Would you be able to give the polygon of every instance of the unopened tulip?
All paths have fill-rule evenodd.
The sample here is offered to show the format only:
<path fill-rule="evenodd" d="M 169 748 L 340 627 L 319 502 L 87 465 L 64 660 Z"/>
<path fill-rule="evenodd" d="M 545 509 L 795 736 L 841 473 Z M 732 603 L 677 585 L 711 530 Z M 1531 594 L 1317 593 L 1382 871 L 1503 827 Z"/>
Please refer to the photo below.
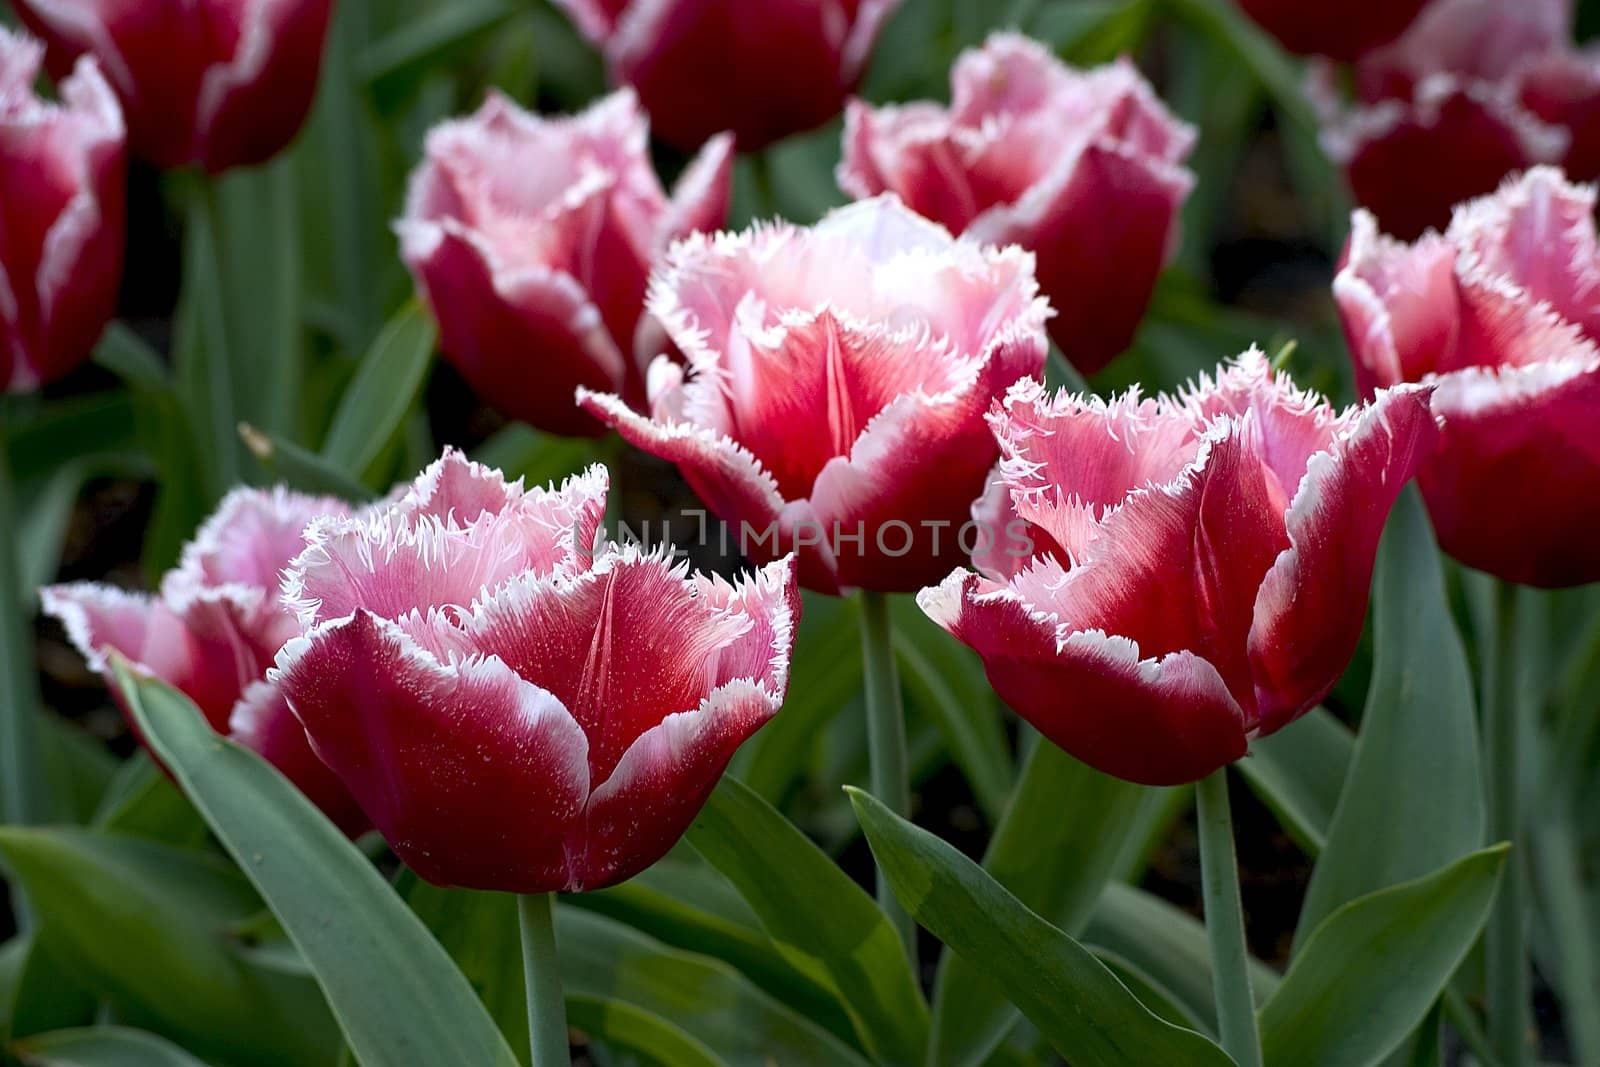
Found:
<path fill-rule="evenodd" d="M 42 58 L 38 44 L 0 28 L 0 392 L 28 392 L 67 373 L 88 357 L 115 309 L 125 241 L 125 135 L 119 106 L 94 60 L 83 60 L 60 86 L 60 104 L 46 103 L 32 92 Z"/>
<path fill-rule="evenodd" d="M 580 393 L 583 408 L 614 426 L 629 443 L 675 463 L 712 512 L 738 528 L 736 549 L 758 560 L 798 552 L 802 583 L 829 594 L 852 587 L 909 592 L 945 573 L 977 534 L 964 528 L 998 451 L 984 424 L 984 412 L 1011 384 L 1044 368 L 1048 306 L 1037 294 L 1031 255 L 1015 247 L 999 250 L 957 238 L 887 196 L 840 208 L 810 230 L 785 224 L 690 240 L 676 246 L 653 281 L 650 309 L 689 360 L 687 369 L 662 356 L 650 369 L 651 418 L 637 413 L 616 396 Z"/>
<path fill-rule="evenodd" d="M 1398 494 L 1433 443 L 1437 431 L 1424 386 L 1404 386 L 1380 393 L 1368 407 L 1337 412 L 1318 396 L 1299 391 L 1254 351 L 1176 397 L 1143 400 L 1136 391 L 1110 402 L 1063 393 L 1051 399 L 1036 382 L 1018 384 L 991 418 L 1004 455 L 996 486 L 975 511 L 989 527 L 1020 519 L 1036 555 L 1020 564 L 995 565 L 993 556 L 977 555 L 983 576 L 960 570 L 918 598 L 926 614 L 980 654 L 998 695 L 1049 739 L 1081 760 L 1109 774 L 1140 783 L 1175 784 L 1197 780 L 1246 754 L 1250 742 L 1292 722 L 1324 697 L 1347 666 L 1359 640 L 1380 532 Z"/>
<path fill-rule="evenodd" d="M 853 100 L 847 113 L 840 187 L 857 198 L 892 190 L 915 211 L 988 244 L 1018 244 L 1036 253 L 1039 283 L 1057 312 L 1050 335 L 1083 373 L 1097 372 L 1129 346 L 1152 298 L 1158 276 L 1178 243 L 1178 213 L 1194 182 L 1184 166 L 1195 132 L 1169 113 L 1134 66 L 1125 60 L 1086 73 L 1069 68 L 1036 42 L 1013 34 L 1000 34 L 959 58 L 952 75 L 953 102 L 948 109 L 927 102 L 876 109 Z"/>
<path fill-rule="evenodd" d="M 901 0 L 556 0 L 582 32 L 603 51 L 613 81 L 637 89 L 658 134 L 684 150 L 694 149 L 721 130 L 733 130 L 741 151 L 757 151 L 789 135 L 815 128 L 836 116 L 863 74 L 878 34 Z"/>
<path fill-rule="evenodd" d="M 106 662 L 109 651 L 119 652 L 144 671 L 171 684 L 195 702 L 213 728 L 259 753 L 293 782 L 339 826 L 354 835 L 370 825 L 342 785 L 310 749 L 304 731 L 290 713 L 278 686 L 265 677 L 282 645 L 300 632 L 295 616 L 280 603 L 281 570 L 304 549 L 303 530 L 316 516 L 348 514 L 342 502 L 279 490 L 238 489 L 231 493 L 184 551 L 179 566 L 164 577 L 159 596 L 126 592 L 110 586 L 84 583 L 46 588 L 42 595 L 45 612 L 61 620 L 72 643 L 118 692 Z"/>
<path fill-rule="evenodd" d="M 1595 188 L 1568 184 L 1553 168 L 1537 168 L 1492 196 L 1460 207 L 1445 235 L 1429 234 L 1411 246 L 1384 236 L 1371 214 L 1357 213 L 1346 261 L 1333 286 L 1360 381 L 1366 390 L 1415 380 L 1435 384 L 1433 404 L 1444 425 L 1438 452 L 1422 469 L 1419 481 L 1442 546 L 1462 562 L 1510 581 L 1551 588 L 1600 581 L 1600 435 L 1600 301 L 1600 247 L 1595 234 Z"/>
<path fill-rule="evenodd" d="M 669 202 L 648 156 L 648 124 L 632 91 L 623 89 L 572 118 L 544 119 L 493 93 L 476 115 L 440 125 L 428 137 L 425 160 L 413 178 L 405 216 L 397 225 L 405 257 L 440 326 L 443 353 L 485 400 L 506 414 L 552 433 L 596 435 L 602 427 L 576 409 L 571 399 L 576 386 L 622 392 L 634 403 L 643 399 L 643 375 L 633 354 L 651 264 L 673 238 L 722 225 L 727 210 L 731 175 L 731 141 L 716 137 L 684 174 Z"/>
<path fill-rule="evenodd" d="M 1309 3 L 1304 0 L 1238 0 L 1239 6 L 1287 49 L 1300 55 L 1318 55 L 1341 61 L 1353 61 L 1377 47 L 1391 42 L 1407 28 L 1426 4 L 1428 0 L 1357 0 L 1351 4 Z"/>
<path fill-rule="evenodd" d="M 14 0 L 20 20 L 48 43 L 48 65 L 59 77 L 80 55 L 95 55 L 122 100 L 135 152 L 159 167 L 199 166 L 212 173 L 263 162 L 284 149 L 303 125 L 314 96 L 333 0 L 204 0 L 106 3 L 101 0 Z"/>
<path fill-rule="evenodd" d="M 521 893 L 598 889 L 629 878 L 665 855 L 697 814 L 737 747 L 775 714 L 783 700 L 800 605 L 790 560 L 733 583 L 687 573 L 664 557 L 598 542 L 608 478 L 599 466 L 555 489 L 526 490 L 452 452 L 421 475 L 409 492 L 363 517 L 319 520 L 309 530 L 310 545 L 285 576 L 285 597 L 298 606 L 306 634 L 284 648 L 274 673 L 320 756 L 337 772 L 400 857 L 420 876 L 436 884 Z"/>

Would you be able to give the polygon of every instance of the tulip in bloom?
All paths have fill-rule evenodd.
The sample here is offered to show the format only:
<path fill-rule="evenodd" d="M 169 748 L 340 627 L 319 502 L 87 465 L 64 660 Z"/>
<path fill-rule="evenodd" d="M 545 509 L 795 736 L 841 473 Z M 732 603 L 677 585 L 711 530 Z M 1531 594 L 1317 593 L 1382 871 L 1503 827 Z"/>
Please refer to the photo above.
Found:
<path fill-rule="evenodd" d="M 999 34 L 961 56 L 952 73 L 953 104 L 947 109 L 928 102 L 876 109 L 854 100 L 848 109 L 839 185 L 857 198 L 892 190 L 917 212 L 988 244 L 1019 244 L 1036 253 L 1040 285 L 1058 312 L 1050 332 L 1070 360 L 1086 374 L 1098 371 L 1129 346 L 1149 304 L 1159 274 L 1177 244 L 1179 210 L 1194 182 L 1184 166 L 1196 134 L 1167 111 L 1135 67 L 1125 60 L 1088 72 L 1073 71 L 1036 42 L 1013 34 Z"/>
<path fill-rule="evenodd" d="M 1460 207 L 1447 232 L 1407 245 L 1382 235 L 1373 216 L 1360 211 L 1335 291 L 1360 382 L 1366 391 L 1412 380 L 1436 385 L 1433 404 L 1444 425 L 1439 449 L 1418 477 L 1441 543 L 1458 560 L 1507 580 L 1552 588 L 1600 580 L 1600 435 L 1600 253 L 1594 219 L 1596 189 L 1568 184 L 1554 168 L 1539 168 L 1505 185 L 1496 195 Z"/>
<path fill-rule="evenodd" d="M 735 749 L 777 711 L 783 699 L 800 606 L 791 559 L 733 583 L 686 573 L 662 557 L 597 541 L 608 484 L 605 468 L 596 467 L 556 489 L 527 490 L 451 451 L 421 475 L 408 492 L 368 515 L 312 523 L 308 547 L 285 576 L 285 596 L 297 605 L 306 634 L 283 648 L 274 673 L 319 755 L 339 774 L 403 861 L 431 883 L 519 893 L 597 889 L 628 879 L 667 853 L 699 811 Z"/>
<path fill-rule="evenodd" d="M 684 150 L 695 149 L 718 131 L 731 128 L 742 151 L 757 151 L 789 135 L 817 127 L 836 116 L 863 74 L 878 34 L 901 0 L 614 0 L 556 0 L 583 34 L 603 50 L 613 81 L 636 88 L 660 135 Z"/>
<path fill-rule="evenodd" d="M 353 835 L 370 826 L 339 780 L 312 752 L 302 728 L 290 713 L 279 687 L 265 676 L 282 645 L 300 632 L 295 616 L 280 603 L 281 569 L 304 549 L 303 530 L 316 516 L 348 514 L 345 505 L 335 499 L 311 497 L 283 490 L 238 489 L 229 495 L 184 551 L 179 566 L 164 577 L 159 596 L 130 593 L 108 586 L 83 583 L 47 588 L 42 594 L 44 610 L 62 622 L 71 641 L 117 692 L 105 659 L 111 650 L 124 655 L 140 669 L 173 685 L 195 702 L 213 728 L 259 753 L 292 781 L 340 827 Z"/>
<path fill-rule="evenodd" d="M 1572 8 L 1570 0 L 1433 0 L 1409 30 L 1391 45 L 1365 55 L 1354 70 L 1358 107 L 1345 113 L 1324 69 L 1312 84 L 1326 117 L 1325 146 L 1344 167 L 1357 200 L 1375 214 L 1388 232 L 1408 240 L 1447 224 L 1455 203 L 1493 192 L 1505 176 L 1538 163 L 1563 163 L 1578 177 L 1600 176 L 1600 55 L 1580 52 L 1571 44 Z"/>
<path fill-rule="evenodd" d="M 115 309 L 125 241 L 125 134 L 120 107 L 93 60 L 82 60 L 61 85 L 59 105 L 39 100 L 32 92 L 42 58 L 38 44 L 0 28 L 0 392 L 29 391 L 60 377 L 87 358 Z"/>
<path fill-rule="evenodd" d="M 651 264 L 673 238 L 723 224 L 730 190 L 731 140 L 714 138 L 683 176 L 669 202 L 648 157 L 648 124 L 632 91 L 623 89 L 574 117 L 549 120 L 525 112 L 499 94 L 492 94 L 475 116 L 439 125 L 428 137 L 426 159 L 413 178 L 405 216 L 397 225 L 406 259 L 440 324 L 443 352 L 480 394 L 506 414 L 556 434 L 596 435 L 602 428 L 572 405 L 576 386 L 624 392 L 631 401 L 643 400 L 643 375 L 632 355 Z"/>
<path fill-rule="evenodd" d="M 124 103 L 134 151 L 155 165 L 168 168 L 194 164 L 212 173 L 265 161 L 281 151 L 294 137 L 307 117 L 314 95 L 333 0 L 205 0 L 107 3 L 103 0 L 14 0 L 20 20 L 47 42 L 50 69 L 59 76 L 79 57 L 90 53 L 98 59 Z"/>
<path fill-rule="evenodd" d="M 990 418 L 1004 456 L 992 489 L 975 511 L 994 525 L 1013 515 L 1027 523 L 1037 556 L 1021 563 L 979 555 L 982 576 L 962 570 L 918 596 L 925 613 L 981 655 L 996 692 L 1049 739 L 1098 770 L 1142 784 L 1175 784 L 1197 780 L 1246 754 L 1250 741 L 1288 725 L 1324 697 L 1348 664 L 1359 640 L 1380 532 L 1398 494 L 1432 446 L 1437 430 L 1424 386 L 1403 386 L 1379 393 L 1370 406 L 1339 412 L 1275 374 L 1254 350 L 1175 398 L 1141 399 L 1137 390 L 1110 402 L 1063 393 L 1052 398 L 1034 381 L 1015 386 Z"/>
<path fill-rule="evenodd" d="M 1354 61 L 1364 54 L 1395 39 L 1409 26 L 1426 4 L 1428 0 L 1357 0 L 1353 3 L 1308 3 L 1303 0 L 1238 0 L 1239 6 L 1290 51 L 1304 55 L 1318 55 L 1341 61 Z"/>
<path fill-rule="evenodd" d="M 738 549 L 757 559 L 799 552 L 801 580 L 810 588 L 834 594 L 848 587 L 910 592 L 943 573 L 962 555 L 963 526 L 998 452 L 983 423 L 984 411 L 1015 382 L 1043 371 L 1048 304 L 1037 296 L 1032 255 L 1014 247 L 998 250 L 960 239 L 886 196 L 837 210 L 812 229 L 781 225 L 688 240 L 675 247 L 653 281 L 650 308 L 688 359 L 688 370 L 661 356 L 650 369 L 651 418 L 637 414 L 618 397 L 580 391 L 580 404 L 636 446 L 676 463 L 711 511 L 739 528 Z"/>

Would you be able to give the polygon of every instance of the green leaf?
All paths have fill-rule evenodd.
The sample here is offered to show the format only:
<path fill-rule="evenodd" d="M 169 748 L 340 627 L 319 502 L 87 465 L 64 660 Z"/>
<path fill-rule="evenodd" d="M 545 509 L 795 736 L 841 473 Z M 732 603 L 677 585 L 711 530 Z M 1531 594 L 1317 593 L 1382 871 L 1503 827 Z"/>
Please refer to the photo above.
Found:
<path fill-rule="evenodd" d="M 404 891 L 406 902 L 451 956 L 516 1054 L 525 1062 L 529 1054 L 528 1012 L 525 994 L 523 964 L 515 899 L 512 895 L 435 887 L 408 874 L 409 885 Z"/>
<path fill-rule="evenodd" d="M 58 716 L 48 714 L 41 717 L 41 754 L 47 770 L 46 779 L 52 790 L 51 802 L 52 822 L 84 824 L 91 820 L 119 765 L 103 743 L 76 725 Z"/>
<path fill-rule="evenodd" d="M 424 79 L 438 71 L 505 23 L 517 10 L 516 6 L 499 0 L 454 2 L 445 4 L 409 21 L 368 48 L 358 61 L 356 74 L 367 86 L 380 112 L 391 115 L 412 96 Z"/>
<path fill-rule="evenodd" d="M 238 432 L 251 452 L 274 478 L 302 492 L 334 495 L 352 502 L 365 502 L 376 496 L 368 486 L 326 458 L 301 447 L 281 437 L 248 425 L 241 425 Z"/>
<path fill-rule="evenodd" d="M 99 999 L 76 978 L 60 952 L 41 931 L 16 936 L 4 946 L 0 969 L 5 975 L 0 981 L 0 995 L 5 999 L 0 1006 L 0 1032 L 10 1038 L 19 1038 L 53 1030 L 85 1026 L 93 1022 L 101 1007 Z"/>
<path fill-rule="evenodd" d="M 1233 1061 L 1207 1037 L 1163 1020 L 1148 1009 L 1089 951 L 1032 911 L 976 865 L 940 839 L 903 821 L 866 793 L 852 789 L 848 792 L 881 870 L 916 920 L 990 977 L 1073 1067 L 1148 1067 L 1152 1064 L 1182 1064 L 1192 1067 L 1229 1064 Z"/>
<path fill-rule="evenodd" d="M 593 442 L 547 435 L 521 424 L 512 424 L 498 431 L 473 453 L 474 460 L 505 473 L 508 478 L 522 478 L 528 487 L 557 483 L 572 475 L 579 473 L 600 457 Z"/>
<path fill-rule="evenodd" d="M 1294 960 L 1281 985 L 1259 1013 L 1266 1067 L 1363 1067 L 1377 1062 L 1396 1048 L 1419 1026 L 1478 936 L 1491 906 L 1510 846 L 1500 845 L 1468 856 L 1428 876 L 1372 893 L 1339 908 L 1315 930 Z"/>
<path fill-rule="evenodd" d="M 78 980 L 148 1026 L 233 1063 L 329 1063 L 336 1033 L 313 983 L 285 978 L 248 966 L 224 931 L 260 906 L 248 883 L 229 865 L 214 856 L 139 839 L 95 834 L 75 829 L 32 830 L 11 827 L 0 829 L 0 858 L 26 889 L 38 916 L 41 937 Z"/>
<path fill-rule="evenodd" d="M 724 1067 L 727 1063 L 699 1041 L 670 1021 L 636 1006 L 619 1001 L 569 994 L 566 999 L 569 1023 L 610 1048 L 627 1050 L 660 1067 Z"/>
<path fill-rule="evenodd" d="M 873 900 L 802 833 L 749 788 L 730 778 L 721 782 L 686 835 L 686 840 L 737 888 L 786 959 L 802 972 L 834 989 L 867 1050 L 881 1063 L 921 1065 L 927 1042 L 928 1010 L 895 930 Z"/>
<path fill-rule="evenodd" d="M 1483 845 L 1484 817 L 1472 677 L 1448 604 L 1435 539 L 1417 490 L 1413 487 L 1402 494 L 1390 520 L 1379 553 L 1373 599 L 1375 659 L 1370 690 L 1348 775 L 1302 908 L 1295 939 L 1300 942 L 1340 905 L 1382 888 L 1429 873 Z"/>
<path fill-rule="evenodd" d="M 462 1063 L 514 1067 L 515 1057 L 466 980 L 434 938 L 359 851 L 285 779 L 253 753 L 211 731 L 195 707 L 167 685 L 138 677 L 124 660 L 112 661 L 126 705 L 157 757 L 170 769 L 225 847 L 233 855 L 311 967 L 356 1056 L 364 1064 Z"/>
<path fill-rule="evenodd" d="M 39 712 L 41 701 L 34 652 L 32 613 L 21 610 L 24 595 L 16 542 L 9 532 L 16 530 L 21 519 L 12 483 L 10 456 L 5 442 L 0 439 L 0 529 L 9 531 L 0 548 L 0 822 L 29 824 L 45 821 L 50 811 L 50 786 L 40 765 Z"/>
<path fill-rule="evenodd" d="M 419 302 L 414 301 L 393 318 L 374 342 L 342 397 L 321 454 L 334 467 L 359 479 L 400 431 L 406 415 L 415 401 L 431 363 L 437 336 L 432 318 Z"/>
<path fill-rule="evenodd" d="M 219 245 L 220 207 L 213 182 L 200 176 L 189 189 L 183 259 L 183 287 L 175 322 L 174 360 L 180 400 L 200 446 L 198 460 L 210 503 L 241 481 L 244 462 L 236 430 L 241 420 L 239 405 L 240 385 L 234 381 L 236 355 L 232 352 L 223 291 L 223 264 Z"/>
<path fill-rule="evenodd" d="M 1252 789 L 1272 811 L 1286 831 L 1309 856 L 1316 857 L 1323 849 L 1353 753 L 1354 739 L 1348 728 L 1324 708 L 1318 708 L 1276 734 L 1253 742 L 1249 756 L 1235 764 Z"/>
<path fill-rule="evenodd" d="M 622 924 L 563 904 L 556 909 L 556 929 L 563 979 L 568 996 L 628 1004 L 670 1023 L 731 1064 L 780 1064 L 784 1067 L 864 1067 L 867 1061 L 831 1034 L 755 988 L 728 965 L 696 954 L 674 950 Z"/>
<path fill-rule="evenodd" d="M 1029 756 L 1013 798 L 983 858 L 985 872 L 1025 906 L 1070 935 L 1081 933 L 1120 855 L 1123 841 L 1138 815 L 1146 789 L 1097 772 L 1040 738 Z M 999 1045 L 1018 1017 L 1017 1008 L 984 972 L 980 962 L 960 954 L 947 954 L 940 966 L 935 993 L 934 1063 L 978 1065 Z"/>
<path fill-rule="evenodd" d="M 91 821 L 95 829 L 193 847 L 199 844 L 208 836 L 205 824 L 186 796 L 158 769 L 145 752 L 141 751 L 123 763 L 116 776 L 108 786 Z"/>
<path fill-rule="evenodd" d="M 162 1038 L 146 1032 L 117 1026 L 97 1026 L 42 1034 L 18 1043 L 11 1049 L 25 1067 L 205 1067 L 202 1061 Z"/>

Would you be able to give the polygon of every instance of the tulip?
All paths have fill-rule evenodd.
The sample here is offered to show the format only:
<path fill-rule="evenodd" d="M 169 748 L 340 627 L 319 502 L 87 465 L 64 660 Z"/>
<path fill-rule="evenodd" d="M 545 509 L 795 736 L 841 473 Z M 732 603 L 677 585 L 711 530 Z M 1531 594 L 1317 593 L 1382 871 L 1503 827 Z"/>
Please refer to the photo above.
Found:
<path fill-rule="evenodd" d="M 889 196 L 841 208 L 810 229 L 783 224 L 713 237 L 696 236 L 674 247 L 653 280 L 649 309 L 688 358 L 688 370 L 662 356 L 649 371 L 650 418 L 633 411 L 618 396 L 579 391 L 580 404 L 635 446 L 675 463 L 712 512 L 739 527 L 738 550 L 760 560 L 798 552 L 803 584 L 831 594 L 852 586 L 883 592 L 915 590 L 962 557 L 970 504 L 981 492 L 997 452 L 982 415 L 1012 383 L 1043 371 L 1049 305 L 1038 297 L 1031 255 L 1015 247 L 999 250 L 954 237 Z"/>
<path fill-rule="evenodd" d="M 1057 311 L 1050 333 L 1068 357 L 1083 373 L 1095 373 L 1128 347 L 1149 305 L 1159 273 L 1177 246 L 1178 212 L 1193 184 L 1193 175 L 1182 166 L 1194 142 L 1194 130 L 1171 116 L 1133 65 L 1125 60 L 1084 73 L 1065 66 L 1036 42 L 1013 34 L 996 34 L 981 48 L 963 53 L 952 73 L 953 104 L 947 109 L 927 102 L 875 109 L 856 99 L 848 108 L 839 184 L 857 199 L 892 190 L 917 212 L 988 244 L 1019 244 L 1036 253 L 1040 285 Z"/>
<path fill-rule="evenodd" d="M 790 135 L 820 126 L 836 116 L 863 74 L 878 34 L 901 0 L 610 0 L 556 0 L 581 32 L 602 49 L 613 81 L 636 88 L 660 135 L 683 150 L 693 150 L 719 131 L 731 128 L 742 151 L 757 151 Z"/>
<path fill-rule="evenodd" d="M 632 91 L 623 89 L 574 117 L 548 120 L 524 112 L 504 97 L 493 93 L 474 117 L 443 123 L 428 136 L 425 161 L 413 177 L 405 215 L 397 225 L 405 258 L 439 321 L 444 354 L 478 392 L 506 414 L 558 435 L 595 435 L 603 429 L 572 405 L 573 389 L 579 385 L 624 393 L 635 403 L 643 398 L 643 375 L 632 355 L 651 264 L 673 238 L 723 224 L 731 181 L 731 140 L 715 137 L 683 176 L 669 202 L 648 157 L 648 124 Z"/>
<path fill-rule="evenodd" d="M 1140 783 L 1166 785 L 1199 780 L 1246 754 L 1251 738 L 1267 736 L 1304 714 L 1330 691 L 1358 645 L 1380 532 L 1397 496 L 1435 441 L 1427 387 L 1408 385 L 1380 392 L 1369 406 L 1337 413 L 1318 395 L 1299 391 L 1254 350 L 1174 398 L 1141 399 L 1137 390 L 1110 402 L 1064 392 L 1052 398 L 1034 381 L 1016 385 L 990 417 L 1003 454 L 995 486 L 975 511 L 991 529 L 1021 519 L 1033 556 L 1003 567 L 980 553 L 981 575 L 959 570 L 918 597 L 927 615 L 980 654 L 996 692 L 1051 741 L 1102 772 Z"/>
<path fill-rule="evenodd" d="M 1302 55 L 1317 55 L 1348 62 L 1398 37 L 1418 15 L 1429 0 L 1359 0 L 1352 4 L 1328 4 L 1306 3 L 1302 0 L 1238 0 L 1239 6 L 1256 22 L 1289 50 Z"/>
<path fill-rule="evenodd" d="M 1554 168 L 1537 168 L 1491 196 L 1459 207 L 1445 235 L 1429 234 L 1411 246 L 1384 236 L 1370 213 L 1357 212 L 1348 252 L 1334 289 L 1360 383 L 1367 392 L 1406 381 L 1435 384 L 1433 405 L 1443 424 L 1439 451 L 1422 469 L 1419 479 L 1440 543 L 1457 560 L 1506 580 L 1549 588 L 1600 581 L 1600 553 L 1593 534 L 1600 521 L 1600 445 L 1593 431 L 1600 418 L 1600 310 L 1594 298 L 1600 275 L 1595 222 L 1596 189 L 1571 185 Z"/>
<path fill-rule="evenodd" d="M 88 357 L 115 309 L 125 241 L 125 134 L 120 107 L 94 61 L 85 59 L 60 86 L 60 104 L 43 102 L 32 93 L 42 58 L 38 44 L 0 28 L 0 392 L 27 392 L 60 377 Z"/>
<path fill-rule="evenodd" d="M 1448 223 L 1455 203 L 1493 192 L 1505 176 L 1536 164 L 1566 162 L 1585 176 L 1600 176 L 1600 142 L 1591 131 L 1600 128 L 1600 58 L 1580 53 L 1571 44 L 1571 0 L 1528 0 L 1514 4 L 1491 0 L 1433 0 L 1407 32 L 1392 44 L 1365 55 L 1355 68 L 1356 107 L 1349 111 L 1340 103 L 1326 68 L 1314 75 L 1313 92 L 1325 115 L 1325 148 L 1345 170 L 1356 199 L 1375 214 L 1388 232 L 1408 240 Z"/>
<path fill-rule="evenodd" d="M 342 502 L 280 490 L 238 489 L 229 494 L 184 550 L 178 567 L 164 576 L 158 596 L 126 592 L 110 586 L 86 583 L 50 587 L 41 592 L 44 611 L 62 622 L 71 641 L 116 694 L 118 690 L 106 660 L 111 650 L 121 654 L 143 671 L 174 686 L 196 703 L 212 728 L 262 755 L 352 837 L 370 826 L 341 783 L 312 752 L 304 732 L 289 711 L 280 688 L 265 677 L 281 646 L 300 632 L 295 616 L 280 603 L 280 570 L 304 549 L 303 530 L 316 516 L 348 514 Z"/>
<path fill-rule="evenodd" d="M 528 894 L 596 889 L 625 880 L 665 855 L 697 814 L 736 748 L 777 712 L 784 696 L 799 606 L 791 559 L 735 582 L 690 575 L 661 556 L 598 542 L 607 489 L 607 472 L 598 466 L 556 488 L 528 490 L 449 451 L 403 494 L 365 516 L 318 519 L 308 530 L 309 545 L 285 574 L 284 597 L 296 606 L 305 635 L 284 646 L 273 674 L 320 757 L 339 775 L 403 861 L 431 883 Z"/>
<path fill-rule="evenodd" d="M 310 110 L 333 0 L 199 0 L 109 4 L 92 0 L 14 0 L 19 19 L 48 44 L 47 64 L 58 77 L 80 56 L 94 54 L 123 102 L 134 152 L 160 168 L 196 165 L 213 174 L 270 160 L 296 136 Z"/>

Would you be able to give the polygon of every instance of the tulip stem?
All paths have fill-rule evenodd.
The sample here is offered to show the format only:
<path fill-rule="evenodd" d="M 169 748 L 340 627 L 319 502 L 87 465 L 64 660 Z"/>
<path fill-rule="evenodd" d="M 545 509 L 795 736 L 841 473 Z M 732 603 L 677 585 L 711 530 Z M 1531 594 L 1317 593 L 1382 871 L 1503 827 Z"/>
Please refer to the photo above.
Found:
<path fill-rule="evenodd" d="M 38 759 L 37 720 L 41 703 L 34 657 L 31 606 L 37 598 L 32 589 L 24 590 L 20 538 L 8 535 L 0 546 L 0 646 L 0 693 L 4 693 L 0 710 L 0 819 L 9 824 L 34 824 L 45 821 L 43 770 Z M 23 518 L 14 495 L 8 445 L 0 436 L 0 530 L 17 531 Z M 11 407 L 6 397 L 0 396 L 0 407 Z"/>
<path fill-rule="evenodd" d="M 1213 989 L 1222 1047 L 1240 1067 L 1262 1067 L 1262 1054 L 1251 986 L 1227 779 L 1225 767 L 1197 783 L 1197 816 L 1202 872 L 1204 915 L 1211 953 Z"/>
<path fill-rule="evenodd" d="M 553 922 L 554 893 L 524 895 L 517 897 L 529 1022 L 529 1031 L 532 1067 L 567 1067 L 571 1062 L 562 985 Z"/>
<path fill-rule="evenodd" d="M 911 802 L 903 702 L 892 646 L 892 626 L 887 595 L 865 590 L 861 598 L 862 636 L 871 791 L 876 798 L 901 817 L 909 818 Z M 916 926 L 880 869 L 877 876 L 877 900 L 900 936 L 915 973 L 918 959 Z"/>
<path fill-rule="evenodd" d="M 1482 696 L 1486 734 L 1490 841 L 1513 841 L 1518 849 L 1503 875 L 1485 933 L 1489 1035 L 1503 1067 L 1521 1067 L 1528 1062 L 1530 990 L 1524 929 L 1524 885 L 1522 875 L 1518 779 L 1519 763 L 1519 706 L 1516 661 L 1518 588 L 1508 583 L 1498 584 L 1494 630 L 1483 651 Z"/>

